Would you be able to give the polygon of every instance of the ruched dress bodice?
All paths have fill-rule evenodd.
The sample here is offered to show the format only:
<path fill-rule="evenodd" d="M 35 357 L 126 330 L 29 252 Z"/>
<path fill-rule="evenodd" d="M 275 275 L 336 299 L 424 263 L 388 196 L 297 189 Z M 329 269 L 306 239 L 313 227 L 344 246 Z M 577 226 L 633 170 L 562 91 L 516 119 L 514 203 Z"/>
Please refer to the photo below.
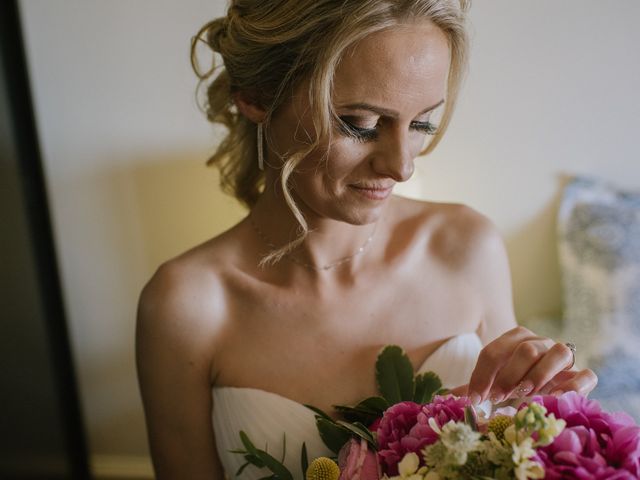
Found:
<path fill-rule="evenodd" d="M 314 413 L 302 404 L 277 394 L 258 389 L 241 387 L 215 386 L 212 391 L 214 405 L 212 416 L 218 452 L 228 479 L 235 478 L 235 474 L 244 462 L 243 455 L 231 453 L 230 450 L 243 449 L 239 434 L 241 430 L 245 432 L 257 447 L 264 449 L 278 459 L 282 459 L 283 435 L 286 436 L 286 453 L 284 463 L 296 478 L 302 478 L 300 463 L 300 452 L 304 441 L 310 459 L 325 455 L 328 456 L 332 454 L 324 445 L 317 431 Z M 426 359 L 418 371 L 434 371 L 440 376 L 445 387 L 453 387 L 467 383 L 471 375 L 482 346 L 480 339 L 476 333 L 466 333 L 448 339 Z M 256 480 L 269 475 L 268 469 L 259 469 L 250 464 L 243 472 L 240 478 L 244 480 Z"/>

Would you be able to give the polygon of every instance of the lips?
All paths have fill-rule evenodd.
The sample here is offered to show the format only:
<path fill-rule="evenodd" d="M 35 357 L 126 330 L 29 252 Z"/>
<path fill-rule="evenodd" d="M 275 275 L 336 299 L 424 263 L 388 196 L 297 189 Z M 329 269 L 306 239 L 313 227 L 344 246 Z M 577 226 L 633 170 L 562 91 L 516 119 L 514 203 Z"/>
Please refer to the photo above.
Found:
<path fill-rule="evenodd" d="M 349 186 L 359 194 L 367 198 L 375 200 L 382 200 L 386 198 L 392 193 L 393 185 L 388 186 L 384 185 L 351 185 Z"/>

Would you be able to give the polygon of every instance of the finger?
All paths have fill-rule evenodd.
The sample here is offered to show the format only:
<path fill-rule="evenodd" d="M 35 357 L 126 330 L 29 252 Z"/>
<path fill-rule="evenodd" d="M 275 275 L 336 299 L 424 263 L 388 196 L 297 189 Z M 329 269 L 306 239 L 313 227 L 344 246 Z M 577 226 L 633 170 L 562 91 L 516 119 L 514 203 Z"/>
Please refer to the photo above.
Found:
<path fill-rule="evenodd" d="M 505 333 L 485 346 L 481 351 L 469 382 L 469 395 L 474 403 L 486 399 L 495 378 L 499 371 L 511 356 L 517 344 L 527 340 L 540 339 L 527 329 L 519 326 Z"/>
<path fill-rule="evenodd" d="M 534 390 L 535 385 L 530 378 L 530 372 L 535 370 L 548 353 L 549 349 L 545 340 L 529 340 L 521 343 L 516 347 L 510 359 L 503 367 L 497 375 L 491 388 L 490 397 L 493 403 L 497 403 L 509 397 L 512 393 L 519 397 L 526 396 Z M 553 376 L 552 374 L 544 383 L 546 384 Z"/>
<path fill-rule="evenodd" d="M 553 395 L 558 395 L 570 391 L 574 391 L 582 395 L 587 395 L 597 386 L 598 378 L 596 374 L 591 369 L 585 369 L 575 372 L 567 372 L 569 373 L 573 373 L 573 377 L 555 386 L 551 393 Z"/>
<path fill-rule="evenodd" d="M 545 352 L 543 352 L 539 359 L 523 377 L 519 385 L 515 388 L 515 395 L 524 396 L 530 394 L 535 393 L 544 387 L 559 373 L 570 367 L 573 361 L 573 353 L 565 344 L 559 343 L 555 343 Z"/>
<path fill-rule="evenodd" d="M 565 370 L 560 372 L 545 385 L 536 392 L 537 394 L 541 394 L 545 395 L 550 394 L 557 389 L 557 386 L 572 379 L 575 375 L 577 371 L 571 370 Z"/>

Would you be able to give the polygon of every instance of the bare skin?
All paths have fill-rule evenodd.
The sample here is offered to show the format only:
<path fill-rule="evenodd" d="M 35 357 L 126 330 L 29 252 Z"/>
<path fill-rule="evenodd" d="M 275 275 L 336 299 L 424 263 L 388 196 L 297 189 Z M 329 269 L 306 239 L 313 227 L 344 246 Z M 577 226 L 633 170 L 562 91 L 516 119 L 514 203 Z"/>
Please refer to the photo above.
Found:
<path fill-rule="evenodd" d="M 416 368 L 449 337 L 476 331 L 485 345 L 470 384 L 459 391 L 481 397 L 510 395 L 522 380 L 532 380 L 535 391 L 552 389 L 590 391 L 596 383 L 591 371 L 566 371 L 572 357 L 565 347 L 516 326 L 507 256 L 500 236 L 486 218 L 466 206 L 415 201 L 387 195 L 396 183 L 408 180 L 425 139 L 421 126 L 431 117 L 427 110 L 445 99 L 449 54 L 445 36 L 429 22 L 404 26 L 371 35 L 350 50 L 336 72 L 334 102 L 338 114 L 358 127 L 375 130 L 375 139 L 363 141 L 335 132 L 325 165 L 321 152 L 306 157 L 292 179 L 294 197 L 313 231 L 302 246 L 291 254 L 300 262 L 321 266 L 352 255 L 376 229 L 372 241 L 363 253 L 336 268 L 318 272 L 286 258 L 274 266 L 259 270 L 257 263 L 269 249 L 247 218 L 223 234 L 162 265 L 145 288 L 140 299 L 137 339 L 138 368 L 157 478 L 223 478 L 211 422 L 212 386 L 257 387 L 329 411 L 332 404 L 349 404 L 376 393 L 372 365 L 381 346 L 393 343 L 404 347 Z M 267 153 L 267 189 L 249 215 L 272 244 L 283 245 L 296 224 L 276 186 L 279 154 L 293 150 L 301 140 L 290 132 L 313 132 L 303 85 L 274 118 L 269 132 L 274 150 Z M 235 100 L 242 114 L 259 123 L 265 111 L 240 96 Z M 383 114 L 363 107 L 362 103 L 385 109 Z"/>

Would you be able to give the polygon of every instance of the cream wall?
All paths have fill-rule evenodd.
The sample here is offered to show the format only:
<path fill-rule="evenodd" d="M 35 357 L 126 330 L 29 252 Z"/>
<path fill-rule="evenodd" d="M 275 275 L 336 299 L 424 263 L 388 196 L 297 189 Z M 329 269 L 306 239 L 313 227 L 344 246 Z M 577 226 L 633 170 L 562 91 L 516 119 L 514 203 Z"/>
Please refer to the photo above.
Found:
<path fill-rule="evenodd" d="M 228 227 L 243 214 L 241 209 L 217 190 L 215 174 L 202 165 L 213 144 L 213 134 L 195 105 L 188 52 L 190 38 L 204 21 L 223 11 L 222 0 L 139 1 L 22 0 L 22 9 L 34 94 L 74 350 L 88 432 L 98 470 L 104 474 L 148 472 L 146 439 L 133 362 L 134 317 L 138 291 L 160 262 Z M 493 0 L 474 3 L 471 14 L 473 45 L 471 68 L 457 115 L 445 141 L 430 158 L 420 159 L 416 179 L 400 191 L 424 198 L 468 203 L 493 219 L 506 238 L 512 265 L 516 309 L 520 320 L 537 315 L 557 315 L 561 309 L 559 275 L 554 244 L 554 217 L 564 174 L 593 173 L 625 186 L 640 189 L 640 163 L 635 143 L 640 117 L 639 1 L 600 2 L 596 0 L 534 1 Z"/>

